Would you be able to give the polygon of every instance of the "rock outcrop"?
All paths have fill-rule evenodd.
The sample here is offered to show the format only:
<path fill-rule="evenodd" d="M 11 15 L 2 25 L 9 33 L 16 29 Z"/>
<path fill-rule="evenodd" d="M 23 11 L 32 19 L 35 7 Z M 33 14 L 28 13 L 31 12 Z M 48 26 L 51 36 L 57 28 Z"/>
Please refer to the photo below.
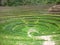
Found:
<path fill-rule="evenodd" d="M 49 14 L 50 13 L 60 14 L 60 5 L 55 5 L 53 6 L 48 9 Z"/>

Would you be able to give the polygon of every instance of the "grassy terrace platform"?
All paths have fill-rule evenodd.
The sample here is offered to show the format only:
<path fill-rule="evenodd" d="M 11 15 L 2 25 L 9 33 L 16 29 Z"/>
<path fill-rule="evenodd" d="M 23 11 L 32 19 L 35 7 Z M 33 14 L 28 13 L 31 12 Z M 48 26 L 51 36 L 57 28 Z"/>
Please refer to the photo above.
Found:
<path fill-rule="evenodd" d="M 43 8 L 31 7 L 0 7 L 0 45 L 60 45 L 60 15 L 56 14 L 48 14 L 46 13 L 47 11 L 46 12 L 47 8 L 45 10 L 44 8 L 42 9 Z M 47 39 L 48 40 L 42 39 L 45 35 L 46 39 L 47 37 Z M 30 30 L 30 34 L 31 36 L 30 38 L 28 33 Z M 42 35 L 43 37 L 41 38 L 40 38 Z M 48 38 L 48 36 L 50 36 L 49 39 Z M 37 39 L 38 38 L 39 38 L 41 39 Z M 34 30 L 36 31 L 33 31 Z"/>

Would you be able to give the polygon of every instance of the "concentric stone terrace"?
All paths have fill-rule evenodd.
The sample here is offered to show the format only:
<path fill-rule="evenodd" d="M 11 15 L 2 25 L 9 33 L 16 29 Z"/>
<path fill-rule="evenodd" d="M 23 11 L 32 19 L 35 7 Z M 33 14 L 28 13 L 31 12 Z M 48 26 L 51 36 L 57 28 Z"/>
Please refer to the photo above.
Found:
<path fill-rule="evenodd" d="M 52 16 L 52 15 L 21 15 L 21 16 L 5 16 L 5 17 L 0 17 L 1 20 L 0 20 L 0 40 L 2 40 L 0 41 L 1 42 L 1 45 L 4 44 L 4 45 L 7 44 L 7 45 L 10 45 L 11 44 L 11 45 L 24 45 L 25 43 L 26 45 L 36 45 L 37 43 L 39 43 L 38 45 L 41 44 L 41 45 L 44 45 L 40 43 L 40 42 L 43 42 L 43 41 L 39 41 L 39 42 L 37 41 L 36 44 L 35 44 L 35 42 L 33 42 L 31 43 L 31 41 L 36 40 L 35 38 L 33 38 L 34 36 L 46 36 L 46 35 L 51 35 L 52 36 L 52 39 L 51 40 L 55 40 L 56 41 L 58 40 L 59 43 L 59 41 L 60 39 L 59 36 L 60 36 L 60 16 L 57 16 L 55 15 L 55 16 L 54 15 Z M 32 31 L 35 29 L 36 30 L 36 32 L 31 32 L 30 35 L 32 35 L 32 37 L 30 37 L 28 35 L 29 30 L 32 28 Z M 29 42 L 26 43 L 26 42 L 22 43 L 23 40 L 28 40 Z M 42 39 L 37 39 L 37 40 L 42 40 Z M 4 41 L 6 41 L 6 43 L 4 43 Z M 13 41 L 13 44 L 12 44 L 12 41 Z M 56 44 L 57 45 L 57 44 L 59 45 L 58 43 Z M 1 41 L 3 41 L 3 43 Z M 19 41 L 21 41 L 21 43 Z M 7 40 L 10 40 L 10 41 Z M 37 32 L 39 32 L 37 33 Z M 34 39 L 32 40 L 32 39 Z M 7 43 L 7 42 L 9 42 Z M 15 43 L 15 42 L 17 42 Z M 44 39 L 43 39 L 44 40 Z M 30 40 L 30 41 L 29 41 Z M 19 43 L 18 42 L 19 42 Z"/>

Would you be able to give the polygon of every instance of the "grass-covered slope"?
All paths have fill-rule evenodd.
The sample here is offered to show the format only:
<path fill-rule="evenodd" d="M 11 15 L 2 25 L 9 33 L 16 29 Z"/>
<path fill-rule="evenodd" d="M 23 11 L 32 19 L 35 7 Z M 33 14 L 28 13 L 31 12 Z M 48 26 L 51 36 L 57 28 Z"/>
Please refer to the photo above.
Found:
<path fill-rule="evenodd" d="M 55 43 L 55 45 L 60 45 L 60 42 L 59 44 L 60 40 L 60 15 L 54 14 L 42 14 L 41 15 L 40 10 L 35 9 L 35 10 L 29 8 L 29 11 L 27 7 L 27 9 L 25 8 L 8 8 L 10 9 L 7 8 L 3 9 L 5 8 L 1 9 L 0 10 L 1 10 L 0 13 L 0 45 L 45 45 L 43 44 L 45 40 L 43 39 L 36 39 L 34 36 L 47 36 L 51 35 L 52 36 L 50 41 L 54 41 Z M 29 37 L 28 33 L 31 28 L 32 30 L 30 31 L 36 30 L 36 32 L 31 32 L 30 35 L 32 35 L 32 37 Z M 49 42 L 48 39 L 47 41 Z"/>

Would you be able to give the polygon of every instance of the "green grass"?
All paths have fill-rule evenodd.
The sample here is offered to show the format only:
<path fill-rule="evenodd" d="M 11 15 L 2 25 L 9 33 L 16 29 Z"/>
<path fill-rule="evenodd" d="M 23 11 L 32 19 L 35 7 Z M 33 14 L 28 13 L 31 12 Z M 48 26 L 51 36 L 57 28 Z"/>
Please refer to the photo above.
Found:
<path fill-rule="evenodd" d="M 51 40 L 56 42 L 56 45 L 60 45 L 59 41 L 60 43 L 60 15 L 56 14 L 43 14 L 45 13 L 41 14 L 42 11 L 37 9 L 34 9 L 34 11 L 31 7 L 31 9 L 21 8 L 7 8 L 3 9 L 5 8 L 1 9 L 0 14 L 0 45 L 43 45 L 43 42 L 46 40 L 39 39 L 41 40 L 37 40 L 29 37 L 27 33 L 30 28 L 34 28 L 35 29 L 40 33 L 32 32 L 31 35 L 38 36 L 48 35 L 52 35 L 52 39 Z"/>

